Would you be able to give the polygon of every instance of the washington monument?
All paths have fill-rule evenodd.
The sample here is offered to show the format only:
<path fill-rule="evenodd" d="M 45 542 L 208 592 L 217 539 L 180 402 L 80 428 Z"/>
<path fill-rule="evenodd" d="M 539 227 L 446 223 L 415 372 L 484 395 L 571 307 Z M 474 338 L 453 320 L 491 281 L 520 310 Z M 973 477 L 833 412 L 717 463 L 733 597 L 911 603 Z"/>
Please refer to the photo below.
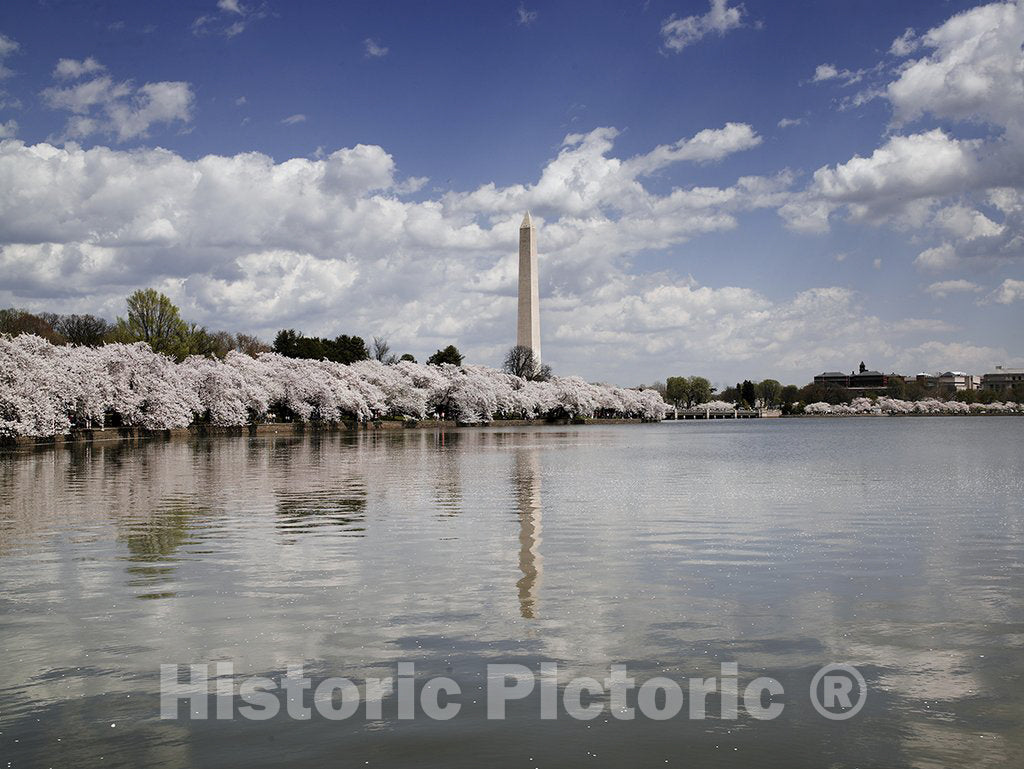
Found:
<path fill-rule="evenodd" d="M 537 246 L 536 239 L 536 231 L 529 212 L 526 212 L 520 228 L 519 250 L 518 318 L 517 323 L 517 345 L 528 348 L 532 351 L 535 370 L 540 368 L 541 362 Z"/>

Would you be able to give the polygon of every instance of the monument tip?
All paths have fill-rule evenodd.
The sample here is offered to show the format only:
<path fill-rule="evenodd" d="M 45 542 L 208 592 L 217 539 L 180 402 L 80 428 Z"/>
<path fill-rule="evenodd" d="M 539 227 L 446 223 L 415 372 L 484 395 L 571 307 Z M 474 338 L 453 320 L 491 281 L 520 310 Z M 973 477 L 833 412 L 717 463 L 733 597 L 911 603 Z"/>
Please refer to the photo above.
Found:
<path fill-rule="evenodd" d="M 521 225 L 521 229 L 525 228 L 529 228 L 533 226 L 532 223 L 532 219 L 528 210 L 524 217 Z"/>

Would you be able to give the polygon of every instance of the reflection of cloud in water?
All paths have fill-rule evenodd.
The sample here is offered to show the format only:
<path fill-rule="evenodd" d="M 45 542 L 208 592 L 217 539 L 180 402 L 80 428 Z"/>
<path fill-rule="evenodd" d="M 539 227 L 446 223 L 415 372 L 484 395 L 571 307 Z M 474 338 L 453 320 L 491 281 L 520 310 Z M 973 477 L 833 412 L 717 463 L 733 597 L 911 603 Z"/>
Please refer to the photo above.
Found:
<path fill-rule="evenodd" d="M 894 645 L 871 645 L 855 643 L 849 647 L 850 659 L 858 664 L 866 664 L 876 666 L 882 671 L 876 680 L 877 685 L 905 699 L 934 703 L 949 702 L 976 696 L 981 689 L 981 682 L 972 670 L 977 654 L 971 655 L 956 649 L 933 649 L 927 650 L 909 649 Z"/>
<path fill-rule="evenodd" d="M 902 735 L 902 752 L 912 769 L 946 769 L 950 767 L 969 767 L 973 769 L 1003 769 L 1014 765 L 1010 755 L 1020 755 L 1019 750 L 1008 749 L 1007 739 L 1001 734 L 978 730 L 965 736 L 962 725 L 936 723 L 913 722 L 905 725 Z"/>

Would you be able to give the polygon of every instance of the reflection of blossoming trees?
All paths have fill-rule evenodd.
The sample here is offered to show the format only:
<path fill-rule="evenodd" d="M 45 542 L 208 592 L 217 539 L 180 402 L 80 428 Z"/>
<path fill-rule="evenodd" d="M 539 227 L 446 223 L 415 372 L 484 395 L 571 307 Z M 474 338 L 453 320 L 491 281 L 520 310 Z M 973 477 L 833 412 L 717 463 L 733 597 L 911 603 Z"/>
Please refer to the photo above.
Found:
<path fill-rule="evenodd" d="M 961 414 L 984 413 L 1015 413 L 1024 411 L 1024 405 L 1009 401 L 1004 403 L 998 402 L 987 404 L 976 403 L 968 404 L 956 401 L 943 401 L 932 399 L 909 401 L 891 398 L 882 396 L 874 400 L 867 398 L 854 398 L 850 404 L 830 404 L 822 402 L 808 404 L 804 409 L 804 413 L 820 415 L 871 414 Z"/>
<path fill-rule="evenodd" d="M 179 363 L 154 352 L 145 344 L 109 344 L 99 348 L 54 346 L 37 336 L 27 334 L 0 340 L 0 436 L 48 436 L 82 428 L 114 425 L 152 429 L 180 428 L 195 424 L 238 426 L 285 417 L 330 422 L 404 416 L 418 419 L 441 413 L 470 424 L 499 418 L 578 417 L 604 416 L 662 419 L 666 408 L 658 393 L 591 384 L 576 377 L 553 378 L 547 382 L 531 381 L 483 366 L 422 365 L 406 360 L 390 366 L 371 359 L 348 365 L 327 361 L 290 358 L 268 352 L 254 358 L 232 351 L 223 361 L 194 355 Z"/>

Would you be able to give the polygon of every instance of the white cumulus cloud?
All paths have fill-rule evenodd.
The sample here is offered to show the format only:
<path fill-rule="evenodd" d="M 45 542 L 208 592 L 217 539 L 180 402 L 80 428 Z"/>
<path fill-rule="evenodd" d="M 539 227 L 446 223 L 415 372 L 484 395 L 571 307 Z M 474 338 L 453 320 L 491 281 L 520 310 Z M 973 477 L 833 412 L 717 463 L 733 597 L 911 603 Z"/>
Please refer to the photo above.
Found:
<path fill-rule="evenodd" d="M 938 270 L 948 269 L 957 266 L 960 261 L 953 246 L 947 242 L 943 244 L 923 250 L 914 260 L 915 265 L 923 269 Z"/>
<path fill-rule="evenodd" d="M 664 49 L 678 53 L 710 34 L 723 35 L 732 30 L 742 26 L 744 11 L 742 5 L 729 7 L 729 0 L 711 0 L 709 11 L 704 14 L 679 18 L 674 15 L 665 20 L 660 28 Z"/>
<path fill-rule="evenodd" d="M 1024 42 L 1024 3 L 1010 2 L 981 6 L 957 15 L 922 36 L 920 44 L 929 54 L 906 64 L 901 70 L 898 78 L 888 85 L 887 96 L 893 106 L 896 119 L 904 124 L 927 114 L 941 118 L 988 122 L 1007 129 L 1020 130 L 1024 125 L 1024 52 L 1021 47 Z"/>
<path fill-rule="evenodd" d="M 1015 302 L 1024 300 L 1024 280 L 1018 280 L 1007 278 L 1003 282 L 989 297 L 990 301 L 1002 304 L 1010 304 Z"/>
<path fill-rule="evenodd" d="M 846 106 L 881 97 L 891 105 L 895 131 L 915 130 L 909 133 L 890 133 L 872 154 L 818 169 L 807 187 L 779 208 L 789 228 L 807 232 L 825 232 L 836 215 L 871 224 L 918 230 L 920 239 L 932 232 L 936 242 L 918 253 L 917 266 L 940 269 L 974 257 L 1008 259 L 1024 256 L 1024 215 L 1018 206 L 997 204 L 1018 199 L 1024 184 L 1024 7 L 1022 2 L 995 2 L 959 13 L 920 35 L 910 28 L 892 43 L 891 54 L 910 58 L 893 71 L 882 63 L 867 70 L 843 70 L 833 65 L 818 66 L 814 79 L 852 82 L 884 72 L 889 83 L 872 82 Z M 977 129 L 963 139 L 957 135 L 961 123 L 983 124 L 992 130 L 979 138 Z M 941 121 L 941 126 L 917 126 L 928 120 Z"/>
<path fill-rule="evenodd" d="M 83 60 L 78 60 L 63 58 L 58 61 L 54 69 L 53 76 L 58 79 L 76 79 L 105 70 L 105 67 L 93 57 L 88 57 Z"/>
<path fill-rule="evenodd" d="M 937 282 L 931 284 L 925 288 L 925 292 L 938 299 L 942 299 L 952 294 L 959 293 L 976 293 L 982 291 L 981 287 L 970 281 L 963 279 L 956 279 Z"/>
<path fill-rule="evenodd" d="M 921 44 L 913 28 L 907 28 L 902 35 L 894 39 L 890 47 L 890 53 L 895 56 L 904 57 L 917 50 Z"/>
<path fill-rule="evenodd" d="M 44 104 L 53 109 L 72 113 L 63 131 L 67 138 L 81 138 L 96 134 L 109 135 L 122 142 L 147 136 L 150 128 L 157 124 L 186 123 L 191 122 L 194 97 L 189 83 L 178 81 L 159 81 L 136 86 L 132 81 L 116 81 L 108 75 L 102 75 L 64 86 L 51 86 L 41 93 Z M 79 78 L 87 74 L 101 71 L 104 67 L 90 57 L 81 63 L 66 58 L 59 61 L 54 73 L 56 77 L 63 79 Z"/>
<path fill-rule="evenodd" d="M 394 346 L 421 356 L 452 341 L 480 362 L 499 363 L 513 333 L 515 310 L 517 232 L 523 209 L 533 209 L 541 241 L 543 326 L 547 356 L 560 370 L 629 383 L 658 376 L 664 359 L 697 369 L 713 359 L 719 371 L 768 370 L 802 383 L 823 359 L 897 356 L 907 344 L 920 344 L 920 327 L 909 321 L 887 323 L 865 312 L 853 291 L 825 286 L 774 299 L 743 286 L 705 286 L 670 273 L 634 274 L 628 268 L 631 254 L 676 247 L 703 234 L 731 229 L 745 212 L 778 206 L 792 183 L 792 177 L 741 177 L 728 187 L 676 186 L 656 193 L 645 186 L 645 177 L 670 165 L 712 160 L 757 144 L 752 130 L 727 126 L 698 133 L 625 160 L 614 156 L 614 128 L 571 135 L 532 182 L 505 186 L 490 184 L 413 201 L 402 195 L 425 181 L 401 177 L 393 157 L 378 145 L 357 145 L 316 157 L 276 161 L 258 152 L 190 159 L 162 149 L 121 150 L 5 141 L 0 148 L 0 304 L 32 307 L 113 314 L 122 311 L 123 296 L 139 286 L 153 286 L 173 297 L 190 320 L 270 336 L 281 326 L 314 333 L 388 335 Z M 929 320 L 928 334 L 941 327 Z"/>
<path fill-rule="evenodd" d="M 751 149 L 759 145 L 763 141 L 749 124 L 729 123 L 720 129 L 704 129 L 693 136 L 670 145 L 661 145 L 646 154 L 631 159 L 624 164 L 623 170 L 628 176 L 643 175 L 652 173 L 671 164 L 682 161 L 709 162 L 720 160 L 731 154 Z"/>

